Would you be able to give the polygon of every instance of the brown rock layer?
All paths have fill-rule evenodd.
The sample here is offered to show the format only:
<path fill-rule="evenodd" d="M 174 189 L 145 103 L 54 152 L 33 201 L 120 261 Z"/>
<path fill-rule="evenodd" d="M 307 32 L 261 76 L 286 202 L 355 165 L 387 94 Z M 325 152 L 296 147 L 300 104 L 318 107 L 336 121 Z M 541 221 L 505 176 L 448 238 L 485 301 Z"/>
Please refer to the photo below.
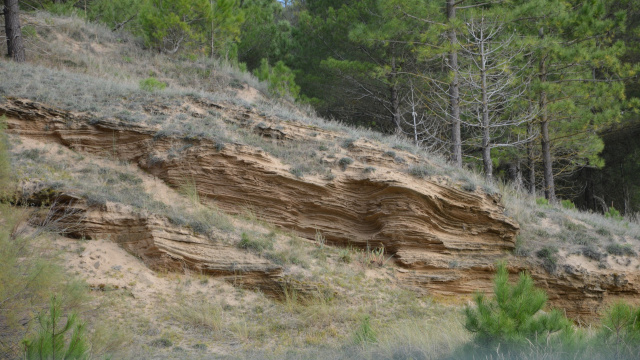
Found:
<path fill-rule="evenodd" d="M 148 128 L 61 111 L 24 100 L 7 100 L 0 108 L 0 113 L 8 116 L 9 132 L 23 136 L 60 143 L 78 151 L 129 161 L 173 186 L 180 186 L 187 179 L 194 179 L 200 197 L 231 213 L 250 210 L 266 221 L 299 232 L 302 236 L 313 238 L 318 229 L 333 244 L 376 247 L 383 245 L 399 266 L 409 270 L 399 273 L 402 281 L 417 288 L 447 295 L 470 294 L 478 290 L 491 290 L 494 263 L 514 247 L 518 224 L 504 215 L 498 199 L 480 192 L 469 192 L 434 181 L 411 178 L 372 145 L 355 146 L 349 150 L 358 159 L 367 158 L 367 163 L 382 166 L 373 174 L 362 171 L 364 165 L 356 161 L 347 171 L 336 171 L 333 179 L 325 180 L 314 177 L 299 178 L 289 173 L 289 167 L 260 149 L 238 144 L 227 144 L 221 149 L 214 141 L 203 139 L 181 139 L 156 136 L 156 131 Z M 152 246 L 142 239 L 132 246 L 126 238 L 132 234 L 114 236 L 114 240 L 136 253 L 162 263 L 164 257 L 213 273 L 232 272 L 219 249 L 198 240 L 184 241 L 178 239 L 189 237 L 178 229 L 167 230 L 152 219 L 145 219 L 141 226 L 136 219 L 120 219 L 117 211 L 104 215 L 92 215 L 92 231 L 99 233 L 101 224 L 127 223 L 126 227 L 143 226 L 154 240 Z M 539 285 L 546 287 L 554 304 L 563 306 L 571 314 L 579 315 L 589 313 L 610 294 L 623 296 L 639 294 L 638 276 L 624 275 L 625 281 L 617 281 L 604 274 L 580 273 L 552 276 L 532 265 L 531 270 Z M 283 142 L 305 138 L 305 125 L 281 123 L 285 126 L 260 125 L 255 131 Z M 264 270 L 264 259 L 246 257 L 241 262 L 249 274 L 256 265 L 268 278 L 280 269 Z M 238 125 L 248 124 L 247 119 L 258 116 L 250 111 L 236 109 Z M 179 157 L 171 158 L 165 154 L 175 147 L 183 148 Z M 313 128 L 325 138 L 336 138 L 336 134 Z"/>
<path fill-rule="evenodd" d="M 145 216 L 133 211 L 127 206 L 108 202 L 103 206 L 88 206 L 85 200 L 72 195 L 46 190 L 34 192 L 29 200 L 29 204 L 53 203 L 52 212 L 47 220 L 63 231 L 68 236 L 89 239 L 107 239 L 117 243 L 124 249 L 140 258 L 150 268 L 157 271 L 187 271 L 224 278 L 235 285 L 260 290 L 271 296 L 279 298 L 284 296 L 284 289 L 295 288 L 302 297 L 318 290 L 316 286 L 293 281 L 284 276 L 282 267 L 254 254 L 237 248 L 212 234 L 209 239 L 194 233 L 187 228 L 175 226 L 163 218 L 154 215 Z"/>

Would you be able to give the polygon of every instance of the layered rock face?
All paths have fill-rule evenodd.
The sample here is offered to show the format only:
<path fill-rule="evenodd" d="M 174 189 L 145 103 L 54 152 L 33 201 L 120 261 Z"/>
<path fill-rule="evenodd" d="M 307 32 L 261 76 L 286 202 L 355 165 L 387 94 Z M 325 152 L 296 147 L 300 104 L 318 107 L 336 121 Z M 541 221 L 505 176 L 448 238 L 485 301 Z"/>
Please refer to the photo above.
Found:
<path fill-rule="evenodd" d="M 225 240 L 223 234 L 213 233 L 206 237 L 195 233 L 190 229 L 174 225 L 165 219 L 154 215 L 147 216 L 134 212 L 129 206 L 108 202 L 104 205 L 91 206 L 83 199 L 69 194 L 43 189 L 44 191 L 33 191 L 28 200 L 31 204 L 53 203 L 49 219 L 65 232 L 67 236 L 88 239 L 107 239 L 116 243 L 129 252 L 137 256 L 150 268 L 159 271 L 190 271 L 195 273 L 221 277 L 236 285 L 260 290 L 275 297 L 281 297 L 286 286 L 292 286 L 303 295 L 316 289 L 312 286 L 301 286 L 284 277 L 282 267 L 249 252 L 242 250 Z"/>
<path fill-rule="evenodd" d="M 316 176 L 296 177 L 290 171 L 290 167 L 259 148 L 238 144 L 220 145 L 208 139 L 184 139 L 158 136 L 155 129 L 109 120 L 97 120 L 87 115 L 69 113 L 28 101 L 11 99 L 0 105 L 0 114 L 8 116 L 9 132 L 22 136 L 62 144 L 80 152 L 129 161 L 172 186 L 178 187 L 187 179 L 193 179 L 200 197 L 233 214 L 249 210 L 270 223 L 298 232 L 302 236 L 312 239 L 319 230 L 331 244 L 373 248 L 382 246 L 399 268 L 398 274 L 403 283 L 430 293 L 449 295 L 470 294 L 478 290 L 490 290 L 495 261 L 505 257 L 514 247 L 519 225 L 506 216 L 498 198 L 479 191 L 470 192 L 440 181 L 410 177 L 405 171 L 407 165 L 399 165 L 385 157 L 382 146 L 359 141 L 346 150 L 356 161 L 344 172 L 335 167 L 330 178 Z M 113 209 L 97 213 L 87 210 L 87 231 L 94 236 L 110 236 L 128 250 L 145 258 L 150 266 L 173 268 L 182 264 L 207 273 L 229 274 L 241 263 L 246 274 L 261 273 L 255 278 L 272 279 L 278 277 L 283 270 L 259 257 L 211 244 L 155 218 L 137 219 Z M 531 269 L 539 284 L 546 285 L 552 299 L 564 306 L 569 313 L 581 314 L 592 307 L 591 301 L 602 302 L 606 294 L 637 294 L 640 287 L 636 278 L 618 286 L 587 274 L 579 274 L 573 279 L 555 278 L 538 269 Z M 340 134 L 301 124 L 280 122 L 274 126 L 275 119 L 267 119 L 252 111 L 228 105 L 206 104 L 200 106 L 225 110 L 238 126 L 251 126 L 254 132 L 282 143 L 320 136 L 326 139 L 340 139 Z M 184 149 L 178 157 L 167 157 L 167 151 L 178 146 Z M 376 172 L 362 171 L 371 164 L 377 165 Z M 408 153 L 404 157 L 411 163 L 417 160 Z M 252 120 L 260 121 L 260 125 L 253 127 Z M 602 288 L 606 282 L 606 290 L 589 290 Z M 230 258 L 239 259 L 231 265 Z"/>

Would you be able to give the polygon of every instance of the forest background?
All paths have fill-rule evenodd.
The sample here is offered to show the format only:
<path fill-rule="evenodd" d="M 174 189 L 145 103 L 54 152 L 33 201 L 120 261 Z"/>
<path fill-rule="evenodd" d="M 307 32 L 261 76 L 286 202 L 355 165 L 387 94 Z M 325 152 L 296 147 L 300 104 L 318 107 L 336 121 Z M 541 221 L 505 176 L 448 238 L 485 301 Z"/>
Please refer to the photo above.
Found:
<path fill-rule="evenodd" d="M 516 186 L 554 202 L 564 198 L 564 205 L 606 213 L 636 216 L 640 210 L 640 87 L 637 76 L 640 58 L 640 0 L 383 0 L 61 0 L 20 0 L 22 10 L 46 9 L 54 13 L 72 14 L 108 24 L 114 31 L 126 30 L 139 36 L 145 46 L 178 57 L 213 57 L 222 59 L 269 82 L 269 92 L 285 101 L 311 104 L 321 116 L 387 133 L 402 133 L 421 146 L 447 155 L 456 166 L 475 168 L 490 179 L 512 182 Z"/>

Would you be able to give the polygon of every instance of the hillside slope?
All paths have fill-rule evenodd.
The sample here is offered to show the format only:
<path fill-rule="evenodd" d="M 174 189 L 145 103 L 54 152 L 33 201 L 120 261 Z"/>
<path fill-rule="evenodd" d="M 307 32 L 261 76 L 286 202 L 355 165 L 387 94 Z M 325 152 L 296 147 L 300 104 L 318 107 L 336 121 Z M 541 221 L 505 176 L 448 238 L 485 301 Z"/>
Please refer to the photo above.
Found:
<path fill-rule="evenodd" d="M 535 203 L 535 199 L 504 186 L 483 183 L 478 174 L 453 168 L 437 156 L 422 151 L 401 138 L 348 127 L 322 119 L 254 88 L 262 86 L 248 75 L 221 71 L 213 75 L 206 60 L 191 64 L 188 59 L 173 62 L 162 55 L 148 55 L 134 40 L 76 20 L 35 15 L 27 20 L 36 30 L 30 41 L 55 48 L 49 55 L 35 55 L 34 64 L 17 65 L 0 59 L 0 116 L 6 116 L 12 147 L 13 164 L 23 200 L 31 204 L 51 204 L 63 223 L 65 237 L 96 241 L 112 240 L 155 272 L 199 274 L 287 303 L 292 295 L 311 302 L 336 298 L 348 310 L 374 296 L 385 298 L 373 303 L 391 307 L 398 295 L 411 297 L 415 304 L 401 305 L 381 319 L 412 317 L 408 310 L 425 299 L 442 298 L 446 302 L 463 303 L 476 291 L 490 291 L 495 262 L 506 259 L 514 275 L 526 269 L 549 294 L 551 303 L 576 318 L 592 318 L 606 304 L 619 299 L 638 302 L 640 293 L 640 229 L 637 224 Z M 170 86 L 165 90 L 145 91 L 137 83 L 149 75 L 147 67 Z M 322 341 L 349 337 L 343 327 L 330 333 L 331 324 L 322 324 Z M 86 273 L 92 287 L 99 289 L 106 284 Z M 78 36 L 68 24 L 87 27 Z M 39 25 L 50 22 L 56 24 L 41 33 Z M 232 354 L 232 345 L 219 351 Z M 85 263 L 81 272 L 94 271 Z M 349 325 L 359 321 L 351 315 Z"/>

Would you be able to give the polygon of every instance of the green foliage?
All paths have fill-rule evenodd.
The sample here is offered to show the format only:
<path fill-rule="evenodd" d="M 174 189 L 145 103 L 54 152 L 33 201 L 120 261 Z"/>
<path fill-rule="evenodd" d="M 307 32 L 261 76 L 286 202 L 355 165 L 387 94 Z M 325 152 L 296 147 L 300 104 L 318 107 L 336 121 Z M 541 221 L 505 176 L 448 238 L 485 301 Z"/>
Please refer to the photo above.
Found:
<path fill-rule="evenodd" d="M 45 10 L 55 15 L 70 16 L 77 13 L 77 9 L 75 7 L 76 1 L 70 1 L 66 2 L 47 2 L 43 4 Z"/>
<path fill-rule="evenodd" d="M 258 69 L 254 70 L 254 75 L 261 81 L 267 81 L 269 84 L 269 89 L 271 93 L 277 96 L 282 97 L 290 96 L 294 99 L 298 98 L 300 90 L 300 87 L 295 82 L 295 74 L 285 65 L 283 61 L 279 61 L 272 67 L 270 65 L 268 60 L 263 58 Z"/>
<path fill-rule="evenodd" d="M 0 354 L 5 353 L 22 339 L 15 336 L 23 336 L 21 321 L 26 317 L 30 318 L 29 312 L 46 304 L 51 291 L 60 291 L 67 295 L 66 301 L 76 302 L 79 288 L 75 284 L 66 287 L 63 282 L 64 275 L 61 267 L 56 264 L 48 253 L 42 249 L 34 238 L 30 236 L 23 236 L 22 225 L 28 218 L 25 210 L 0 202 L 0 298 L 2 302 L 0 309 L 0 316 L 3 320 L 3 325 L 0 329 L 0 336 L 3 340 L 0 344 Z"/>
<path fill-rule="evenodd" d="M 433 173 L 432 169 L 426 165 L 410 165 L 408 169 L 408 173 L 413 176 L 417 178 L 423 178 L 429 176 Z"/>
<path fill-rule="evenodd" d="M 245 20 L 245 13 L 238 7 L 237 0 L 209 0 L 211 15 L 208 32 L 208 43 L 211 56 L 216 55 L 228 60 L 237 60 L 237 43 L 240 39 L 241 27 Z"/>
<path fill-rule="evenodd" d="M 346 170 L 347 167 L 353 163 L 353 159 L 352 159 L 348 157 L 343 157 L 338 161 L 338 165 L 340 166 L 343 171 Z"/>
<path fill-rule="evenodd" d="M 240 40 L 237 45 L 238 47 L 238 57 L 239 61 L 246 63 L 247 68 L 253 70 L 259 68 L 261 63 L 262 59 L 267 59 L 271 62 L 276 62 L 280 60 L 286 61 L 291 56 L 289 52 L 293 46 L 292 39 L 292 34 L 293 28 L 288 20 L 283 17 L 284 10 L 281 4 L 276 0 L 245 0 L 243 3 L 243 10 L 246 19 L 242 26 L 241 31 Z"/>
<path fill-rule="evenodd" d="M 152 92 L 162 90 L 166 88 L 167 84 L 158 80 L 157 79 L 153 77 L 149 77 L 140 81 L 139 84 L 140 88 L 145 91 Z"/>
<path fill-rule="evenodd" d="M 561 206 L 566 209 L 575 209 L 576 207 L 574 203 L 572 201 L 567 199 L 568 200 L 562 200 L 561 202 Z"/>
<path fill-rule="evenodd" d="M 547 206 L 549 205 L 549 201 L 545 198 L 541 197 L 537 197 L 539 198 L 536 198 L 536 204 L 540 206 Z"/>
<path fill-rule="evenodd" d="M 259 253 L 265 250 L 270 250 L 274 248 L 272 239 L 267 238 L 259 236 L 254 238 L 250 237 L 247 233 L 243 232 L 241 236 L 241 240 L 238 244 L 239 248 L 251 250 Z"/>
<path fill-rule="evenodd" d="M 553 246 L 546 246 L 536 252 L 536 256 L 543 260 L 543 267 L 550 273 L 554 273 L 556 269 L 557 263 L 557 257 L 558 249 Z"/>
<path fill-rule="evenodd" d="M 139 11 L 139 21 L 142 34 L 147 44 L 159 50 L 169 53 L 174 53 L 184 46 L 191 47 L 195 52 L 207 49 L 206 55 L 221 55 L 228 59 L 235 53 L 233 41 L 237 40 L 244 17 L 242 11 L 238 8 L 235 0 L 144 0 Z"/>
<path fill-rule="evenodd" d="M 508 271 L 505 263 L 499 263 L 497 269 L 497 273 L 494 279 L 494 292 L 495 298 L 491 299 L 479 293 L 474 296 L 475 307 L 467 306 L 464 311 L 466 317 L 465 328 L 475 334 L 475 340 L 478 345 L 495 348 L 496 345 L 506 346 L 530 343 L 534 344 L 550 341 L 553 334 L 571 333 L 571 322 L 555 309 L 547 313 L 540 313 L 547 301 L 547 297 L 544 291 L 535 288 L 531 276 L 521 272 L 517 284 L 510 284 Z"/>
<path fill-rule="evenodd" d="M 209 4 L 207 0 L 145 0 L 140 10 L 139 17 L 142 33 L 147 44 L 148 45 L 160 50 L 171 53 L 177 52 L 184 43 L 203 42 L 205 39 L 205 30 L 211 16 Z"/>
<path fill-rule="evenodd" d="M 613 350 L 613 358 L 617 359 L 624 358 L 632 359 L 640 353 L 640 307 L 634 307 L 622 302 L 617 302 L 608 309 L 601 320 L 602 324 L 599 334 L 607 347 Z"/>
<path fill-rule="evenodd" d="M 42 313 L 37 316 L 39 328 L 36 334 L 31 338 L 24 340 L 25 352 L 25 358 L 30 360 L 34 359 L 88 359 L 89 347 L 85 339 L 84 329 L 84 325 L 78 322 L 77 314 L 72 314 L 66 317 L 66 322 L 62 323 L 63 318 L 61 301 L 52 295 L 50 302 L 50 307 L 48 313 Z"/>
<path fill-rule="evenodd" d="M 621 256 L 637 256 L 637 252 L 628 244 L 620 244 L 614 243 L 616 244 L 610 244 L 606 246 L 606 250 L 609 254 Z"/>
<path fill-rule="evenodd" d="M 138 20 L 138 15 L 144 2 L 139 0 L 95 0 L 90 3 L 88 11 L 88 16 L 90 20 L 103 22 L 112 29 L 125 29 L 138 34 L 140 30 L 140 23 Z"/>
<path fill-rule="evenodd" d="M 371 325 L 371 320 L 369 314 L 362 317 L 354 335 L 354 340 L 356 344 L 364 345 L 368 343 L 373 343 L 377 342 L 377 338 L 376 334 Z"/>
<path fill-rule="evenodd" d="M 611 206 L 605 214 L 605 217 L 608 218 L 618 221 L 622 221 L 623 219 L 619 211 L 612 206 Z"/>

